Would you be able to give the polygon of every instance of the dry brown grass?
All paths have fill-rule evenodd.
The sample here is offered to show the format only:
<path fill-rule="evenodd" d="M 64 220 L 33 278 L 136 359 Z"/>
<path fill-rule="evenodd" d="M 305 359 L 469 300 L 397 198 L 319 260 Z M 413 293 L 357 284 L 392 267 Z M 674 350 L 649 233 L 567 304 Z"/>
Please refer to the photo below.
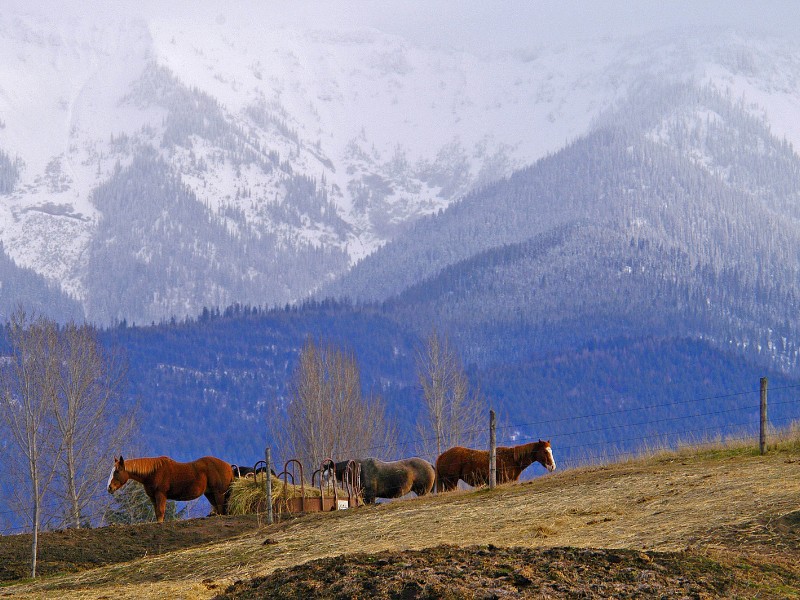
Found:
<path fill-rule="evenodd" d="M 356 551 L 382 552 L 388 550 L 417 549 L 439 545 L 560 546 L 662 550 L 701 548 L 719 552 L 756 551 L 781 563 L 797 559 L 774 542 L 769 523 L 800 508 L 800 437 L 795 430 L 762 457 L 751 447 L 723 443 L 656 454 L 615 464 L 579 468 L 547 475 L 526 483 L 442 495 L 287 520 L 226 541 L 84 572 L 0 589 L 21 598 L 50 597 L 57 592 L 60 598 L 208 598 L 236 579 L 247 579 L 315 559 Z"/>

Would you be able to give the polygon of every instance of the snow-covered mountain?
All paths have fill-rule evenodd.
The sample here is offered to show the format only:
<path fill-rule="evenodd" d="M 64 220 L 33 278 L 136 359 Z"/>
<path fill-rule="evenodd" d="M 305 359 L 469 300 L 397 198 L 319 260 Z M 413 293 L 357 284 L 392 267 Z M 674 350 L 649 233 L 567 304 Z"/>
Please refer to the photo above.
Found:
<path fill-rule="evenodd" d="M 769 125 L 773 135 L 800 146 L 800 43 L 777 37 L 745 35 L 728 30 L 691 29 L 554 44 L 526 44 L 469 50 L 430 45 L 373 27 L 283 26 L 241 9 L 234 12 L 218 10 L 192 16 L 157 12 L 124 17 L 88 13 L 58 18 L 19 9 L 0 12 L 0 247 L 9 260 L 0 272 L 0 314 L 35 298 L 30 289 L 64 295 L 41 308 L 52 314 L 73 314 L 76 301 L 89 319 L 104 323 L 125 319 L 140 322 L 200 313 L 203 307 L 242 303 L 273 305 L 296 301 L 341 275 L 424 216 L 437 213 L 465 195 L 561 149 L 594 128 L 598 118 L 652 81 L 691 81 L 741 99 L 745 109 Z M 686 116 L 700 123 L 707 113 Z"/>

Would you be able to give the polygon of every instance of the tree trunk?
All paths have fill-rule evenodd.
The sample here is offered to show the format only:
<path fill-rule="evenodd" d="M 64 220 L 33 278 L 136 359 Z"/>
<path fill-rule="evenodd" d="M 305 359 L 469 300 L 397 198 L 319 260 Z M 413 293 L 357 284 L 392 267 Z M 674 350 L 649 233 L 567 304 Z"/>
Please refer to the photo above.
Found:
<path fill-rule="evenodd" d="M 67 473 L 68 477 L 67 488 L 68 499 L 70 506 L 71 519 L 73 528 L 81 528 L 80 515 L 80 505 L 76 483 L 77 479 L 77 474 L 76 463 L 74 454 L 74 450 L 71 446 L 67 448 Z"/>
<path fill-rule="evenodd" d="M 38 475 L 35 468 L 33 469 L 34 475 L 33 480 L 33 497 L 34 501 L 33 510 L 33 517 L 31 568 L 31 578 L 35 578 L 36 574 L 38 549 L 38 535 L 40 520 L 40 501 L 38 479 Z"/>

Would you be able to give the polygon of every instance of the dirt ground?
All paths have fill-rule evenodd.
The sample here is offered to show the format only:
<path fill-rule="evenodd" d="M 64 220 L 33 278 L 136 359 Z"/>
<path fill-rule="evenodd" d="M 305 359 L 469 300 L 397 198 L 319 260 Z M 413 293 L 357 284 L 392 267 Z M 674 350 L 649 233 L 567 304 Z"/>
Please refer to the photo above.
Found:
<path fill-rule="evenodd" d="M 216 599 L 242 599 L 265 598 L 303 599 L 332 598 L 420 599 L 583 598 L 728 598 L 732 590 L 733 575 L 717 563 L 702 556 L 620 550 L 499 548 L 490 546 L 464 548 L 441 546 L 418 551 L 385 553 L 380 556 L 361 554 L 315 561 L 262 578 L 235 584 Z"/>
<path fill-rule="evenodd" d="M 560 547 L 546 548 L 441 545 L 429 548 L 377 554 L 359 553 L 315 560 L 246 581 L 238 581 L 216 596 L 213 600 L 276 599 L 378 599 L 397 600 L 448 599 L 492 600 L 519 598 L 574 599 L 581 598 L 652 598 L 667 599 L 754 598 L 782 600 L 800 597 L 800 514 L 799 510 L 776 519 L 765 516 L 719 532 L 719 545 L 713 550 L 698 548 L 674 552 L 661 552 L 645 550 Z"/>
<path fill-rule="evenodd" d="M 718 533 L 723 546 L 712 553 L 702 549 L 674 552 L 616 549 L 499 547 L 492 544 L 462 547 L 447 544 L 424 549 L 375 554 L 355 553 L 316 560 L 274 572 L 268 576 L 239 581 L 225 589 L 209 579 L 205 584 L 217 600 L 270 598 L 299 599 L 470 599 L 483 600 L 511 598 L 800 598 L 800 510 L 776 520 L 770 519 L 749 522 L 739 528 Z M 90 530 L 72 530 L 41 533 L 39 565 L 40 575 L 75 572 L 199 546 L 259 530 L 256 516 L 238 517 L 213 517 L 168 523 L 115 526 Z M 0 537 L 0 582 L 9 583 L 26 578 L 30 551 L 30 535 Z M 739 546 L 744 537 L 749 540 L 749 552 L 741 554 Z M 14 595 L 0 584 L 0 597 Z M 274 545 L 276 540 L 267 536 L 261 544 Z"/>
<path fill-rule="evenodd" d="M 218 541 L 258 529 L 258 519 L 254 516 L 220 518 L 212 517 L 173 522 L 110 526 L 93 529 L 74 529 L 40 533 L 37 566 L 37 574 L 43 577 L 60 573 L 82 571 L 100 566 L 120 563 L 143 557 L 168 553 L 172 551 Z M 0 585 L 28 577 L 30 573 L 31 549 L 31 535 L 0 536 Z"/>

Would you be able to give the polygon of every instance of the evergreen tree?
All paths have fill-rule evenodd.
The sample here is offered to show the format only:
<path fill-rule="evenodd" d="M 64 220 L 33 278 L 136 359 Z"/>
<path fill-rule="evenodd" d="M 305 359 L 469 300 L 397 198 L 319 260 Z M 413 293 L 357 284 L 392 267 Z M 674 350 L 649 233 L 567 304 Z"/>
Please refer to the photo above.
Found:
<path fill-rule="evenodd" d="M 151 522 L 155 522 L 155 512 L 151 501 L 147 495 L 143 485 L 138 482 L 130 480 L 126 485 L 113 495 L 113 499 L 105 511 L 103 519 L 106 524 L 127 524 Z M 176 501 L 168 500 L 166 506 L 165 521 L 173 521 L 186 518 L 188 514 L 189 503 L 178 511 Z"/>

